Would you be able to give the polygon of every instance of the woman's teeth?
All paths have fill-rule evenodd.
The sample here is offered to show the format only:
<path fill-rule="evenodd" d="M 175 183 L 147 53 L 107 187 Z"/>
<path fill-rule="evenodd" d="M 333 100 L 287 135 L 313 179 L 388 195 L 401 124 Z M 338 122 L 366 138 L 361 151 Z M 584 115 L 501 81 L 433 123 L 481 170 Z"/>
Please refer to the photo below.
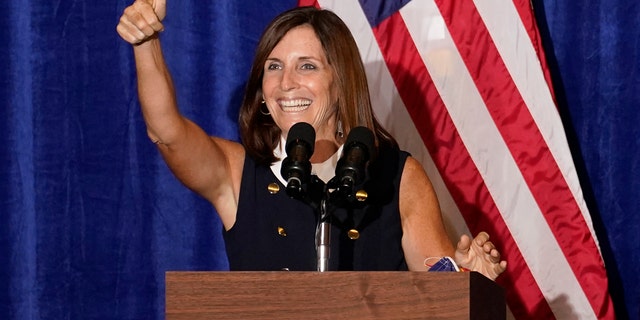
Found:
<path fill-rule="evenodd" d="M 280 101 L 279 103 L 283 111 L 290 112 L 295 112 L 302 111 L 308 108 L 311 103 L 311 101 L 304 99 L 298 99 L 294 100 Z"/>

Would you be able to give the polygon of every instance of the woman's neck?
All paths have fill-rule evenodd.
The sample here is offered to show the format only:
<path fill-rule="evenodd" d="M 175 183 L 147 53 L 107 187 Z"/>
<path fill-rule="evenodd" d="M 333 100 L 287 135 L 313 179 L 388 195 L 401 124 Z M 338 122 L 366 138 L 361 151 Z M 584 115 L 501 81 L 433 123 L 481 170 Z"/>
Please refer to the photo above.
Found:
<path fill-rule="evenodd" d="M 317 140 L 315 143 L 314 152 L 310 160 L 311 163 L 321 163 L 325 161 L 336 153 L 340 145 L 334 140 Z"/>

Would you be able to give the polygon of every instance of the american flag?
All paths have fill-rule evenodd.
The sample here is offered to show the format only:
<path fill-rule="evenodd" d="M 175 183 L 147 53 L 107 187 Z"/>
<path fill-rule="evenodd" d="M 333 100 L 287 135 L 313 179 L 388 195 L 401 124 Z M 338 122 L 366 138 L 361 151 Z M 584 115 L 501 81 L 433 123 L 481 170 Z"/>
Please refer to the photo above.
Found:
<path fill-rule="evenodd" d="M 614 319 L 614 311 L 607 287 L 608 280 L 588 209 L 585 203 L 562 123 L 556 107 L 547 65 L 530 2 L 522 0 L 392 0 L 299 0 L 299 5 L 313 5 L 332 10 L 346 22 L 355 37 L 365 64 L 376 115 L 386 128 L 392 132 L 402 147 L 422 162 L 436 189 L 451 240 L 456 242 L 461 233 L 474 234 L 484 230 L 488 232 L 508 263 L 508 269 L 496 280 L 506 291 L 509 314 L 517 319 Z"/>

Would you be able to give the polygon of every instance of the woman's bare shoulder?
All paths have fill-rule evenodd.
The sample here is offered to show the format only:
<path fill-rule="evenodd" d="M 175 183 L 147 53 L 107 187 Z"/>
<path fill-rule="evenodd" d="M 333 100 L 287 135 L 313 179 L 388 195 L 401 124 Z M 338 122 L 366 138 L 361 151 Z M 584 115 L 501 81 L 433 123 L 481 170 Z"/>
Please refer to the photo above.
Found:
<path fill-rule="evenodd" d="M 240 178 L 241 173 L 244 162 L 245 153 L 245 149 L 243 145 L 235 141 L 219 137 L 212 136 L 211 138 L 213 142 L 217 145 L 225 156 L 230 167 L 232 172 L 231 171 L 232 179 L 235 181 Z"/>

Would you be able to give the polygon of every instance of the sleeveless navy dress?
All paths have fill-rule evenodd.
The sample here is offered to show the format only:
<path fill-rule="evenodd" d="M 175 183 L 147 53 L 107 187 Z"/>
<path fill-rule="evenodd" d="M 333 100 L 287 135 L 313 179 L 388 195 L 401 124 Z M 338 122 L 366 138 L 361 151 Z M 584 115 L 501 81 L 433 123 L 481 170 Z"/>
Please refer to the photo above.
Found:
<path fill-rule="evenodd" d="M 236 271 L 274 271 L 279 270 L 302 271 L 317 271 L 317 262 L 315 235 L 317 220 L 317 212 L 309 205 L 299 200 L 290 198 L 285 191 L 285 187 L 273 173 L 269 166 L 258 165 L 248 155 L 245 160 L 242 178 L 238 211 L 235 224 L 230 230 L 223 232 L 230 269 Z M 381 150 L 377 159 L 368 166 L 366 179 L 362 187 L 369 195 L 366 201 L 351 207 L 333 210 L 330 249 L 329 270 L 385 271 L 408 270 L 401 245 L 402 231 L 399 210 L 399 189 L 400 179 L 406 158 L 410 154 L 397 149 Z M 348 236 L 349 230 L 357 230 L 358 238 Z M 277 184 L 279 191 L 273 193 L 273 186 L 269 189 L 269 184 Z"/>

